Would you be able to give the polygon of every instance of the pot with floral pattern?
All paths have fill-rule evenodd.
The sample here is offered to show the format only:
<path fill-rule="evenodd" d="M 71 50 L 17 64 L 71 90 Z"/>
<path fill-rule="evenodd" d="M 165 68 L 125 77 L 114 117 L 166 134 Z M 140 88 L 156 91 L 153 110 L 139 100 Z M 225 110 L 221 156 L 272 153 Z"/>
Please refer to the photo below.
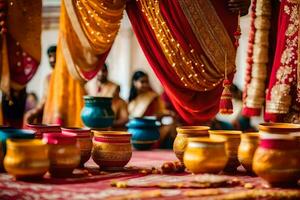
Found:
<path fill-rule="evenodd" d="M 92 154 L 92 158 L 96 164 L 101 168 L 99 169 L 108 170 L 119 170 L 123 168 L 130 160 L 132 156 L 131 139 L 131 134 L 127 132 L 111 131 L 94 131 L 93 145 Z"/>

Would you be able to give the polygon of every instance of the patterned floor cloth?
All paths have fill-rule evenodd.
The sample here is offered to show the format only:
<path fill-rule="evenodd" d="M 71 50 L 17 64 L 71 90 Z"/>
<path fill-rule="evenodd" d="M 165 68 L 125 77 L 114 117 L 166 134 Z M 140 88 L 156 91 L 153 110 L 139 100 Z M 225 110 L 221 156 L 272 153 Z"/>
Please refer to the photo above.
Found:
<path fill-rule="evenodd" d="M 223 185 L 219 188 L 205 188 L 201 189 L 193 187 L 180 187 L 182 182 L 188 182 L 196 177 L 188 173 L 178 174 L 156 174 L 146 175 L 139 172 L 140 168 L 144 169 L 159 168 L 164 162 L 176 160 L 175 155 L 170 151 L 135 151 L 131 160 L 126 169 L 121 172 L 103 172 L 90 160 L 86 165 L 86 170 L 74 170 L 74 176 L 66 179 L 54 179 L 47 174 L 42 181 L 32 182 L 17 181 L 11 176 L 4 173 L 0 174 L 0 199 L 3 200 L 72 200 L 94 200 L 109 199 L 113 200 L 130 199 L 185 199 L 189 198 L 206 199 L 243 199 L 253 197 L 256 199 L 277 199 L 278 196 L 281 199 L 300 199 L 300 188 L 286 190 L 275 188 L 269 188 L 267 184 L 261 179 L 257 177 L 253 177 L 242 174 L 231 176 L 218 175 L 221 177 L 226 177 L 233 180 L 238 180 L 242 183 L 231 188 Z M 130 183 L 127 187 L 112 187 L 112 183 L 116 181 Z M 167 187 L 165 186 L 171 183 L 176 186 Z M 159 185 L 164 187 L 157 187 L 157 183 L 164 183 Z"/>

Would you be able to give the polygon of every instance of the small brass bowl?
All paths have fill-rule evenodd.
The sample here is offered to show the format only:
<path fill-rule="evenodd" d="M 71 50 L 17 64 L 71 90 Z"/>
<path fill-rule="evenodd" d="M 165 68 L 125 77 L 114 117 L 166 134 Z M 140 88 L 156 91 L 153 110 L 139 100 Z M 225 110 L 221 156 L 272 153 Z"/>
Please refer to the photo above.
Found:
<path fill-rule="evenodd" d="M 253 158 L 255 152 L 259 144 L 259 133 L 244 133 L 242 134 L 241 135 L 241 142 L 239 146 L 238 153 L 238 159 L 239 161 L 246 170 L 251 173 L 253 172 L 252 168 Z"/>
<path fill-rule="evenodd" d="M 201 173 L 218 173 L 223 170 L 226 165 L 228 159 L 225 150 L 225 141 L 214 141 L 209 138 L 188 138 L 188 145 L 184 154 L 184 163 L 187 169 L 196 174 Z"/>
<path fill-rule="evenodd" d="M 183 127 L 178 127 L 176 128 L 177 132 L 177 135 L 174 141 L 173 146 L 173 150 L 177 158 L 183 163 L 183 158 L 184 152 L 188 144 L 188 138 L 203 137 L 208 137 L 209 135 L 208 131 L 210 128 L 211 127 L 203 126 L 181 126 Z"/>
<path fill-rule="evenodd" d="M 10 174 L 14 176 L 18 179 L 37 178 L 42 178 L 44 174 L 48 171 L 49 167 L 48 149 L 47 145 L 40 140 L 36 139 L 7 139 L 7 151 L 6 155 L 4 159 L 4 167 L 6 171 Z"/>
<path fill-rule="evenodd" d="M 228 157 L 228 161 L 224 171 L 229 172 L 233 172 L 237 170 L 237 168 L 240 164 L 238 160 L 238 149 L 240 144 L 242 131 L 224 130 L 211 130 L 210 132 L 209 130 L 210 137 L 212 140 L 221 141 L 225 141 L 225 147 L 226 153 Z"/>
<path fill-rule="evenodd" d="M 101 168 L 99 169 L 108 170 L 119 170 L 123 168 L 130 160 L 132 156 L 131 139 L 131 134 L 127 132 L 111 131 L 94 131 L 93 145 L 92 154 L 92 158 L 96 164 Z"/>

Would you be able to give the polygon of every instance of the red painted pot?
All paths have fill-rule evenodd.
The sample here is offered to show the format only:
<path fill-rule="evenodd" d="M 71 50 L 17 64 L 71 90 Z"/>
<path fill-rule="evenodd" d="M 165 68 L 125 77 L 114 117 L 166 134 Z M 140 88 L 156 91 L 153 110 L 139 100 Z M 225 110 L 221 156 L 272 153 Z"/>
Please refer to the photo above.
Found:
<path fill-rule="evenodd" d="M 118 170 L 123 168 L 130 160 L 132 156 L 131 139 L 131 134 L 127 132 L 107 131 L 94 131 L 93 145 L 92 154 L 92 158 L 96 164 L 100 166 L 101 169 L 106 170 Z"/>
<path fill-rule="evenodd" d="M 53 124 L 26 124 L 26 129 L 28 129 L 36 131 L 36 135 L 35 137 L 39 139 L 43 138 L 43 134 L 46 133 L 54 133 L 61 132 L 61 129 L 59 125 Z"/>

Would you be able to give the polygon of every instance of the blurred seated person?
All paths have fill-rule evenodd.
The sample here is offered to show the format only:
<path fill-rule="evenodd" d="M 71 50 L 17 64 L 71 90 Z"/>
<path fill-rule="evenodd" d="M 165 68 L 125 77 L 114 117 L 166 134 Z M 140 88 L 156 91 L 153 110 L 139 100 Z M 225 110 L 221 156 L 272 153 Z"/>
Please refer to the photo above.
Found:
<path fill-rule="evenodd" d="M 46 76 L 46 77 L 44 81 L 44 87 L 43 96 L 40 102 L 36 107 L 32 109 L 27 111 L 24 117 L 24 125 L 28 123 L 42 123 L 43 114 L 44 108 L 46 101 L 48 93 L 49 84 L 52 72 Z M 52 70 L 54 69 L 56 61 L 56 51 L 57 47 L 55 46 L 50 46 L 47 51 L 47 53 L 49 61 L 50 66 Z"/>
<path fill-rule="evenodd" d="M 155 116 L 159 118 L 160 119 L 164 114 L 166 112 L 164 103 L 160 97 L 160 95 L 153 91 L 153 90 L 150 85 L 148 75 L 142 71 L 136 71 L 133 75 L 132 77 L 130 93 L 129 98 L 129 103 L 128 108 L 130 117 L 136 117 Z"/>
<path fill-rule="evenodd" d="M 113 98 L 112 103 L 112 108 L 115 114 L 115 119 L 113 125 L 113 129 L 125 128 L 125 126 L 128 121 L 128 111 L 127 102 L 121 98 L 119 94 L 120 92 L 120 86 L 112 81 L 108 80 L 108 68 L 106 64 L 104 64 L 104 65 L 97 75 L 97 91 L 95 95 L 95 96 L 104 97 L 109 97 Z"/>
<path fill-rule="evenodd" d="M 36 107 L 38 104 L 38 99 L 37 95 L 33 92 L 31 92 L 27 94 L 25 108 L 25 112 L 26 112 L 35 108 L 36 108 Z"/>

